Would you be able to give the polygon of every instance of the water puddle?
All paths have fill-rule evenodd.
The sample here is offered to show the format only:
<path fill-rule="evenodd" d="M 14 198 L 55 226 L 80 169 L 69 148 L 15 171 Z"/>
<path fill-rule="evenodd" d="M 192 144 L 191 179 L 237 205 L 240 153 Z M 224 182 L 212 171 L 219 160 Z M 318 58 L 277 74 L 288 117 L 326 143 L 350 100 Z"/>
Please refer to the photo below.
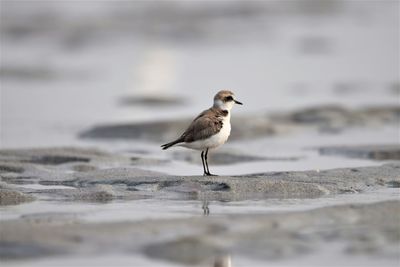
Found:
<path fill-rule="evenodd" d="M 370 191 L 362 193 L 343 194 L 328 196 L 312 199 L 256 199 L 252 200 L 224 202 L 220 201 L 161 199 L 155 198 L 130 201 L 113 201 L 106 203 L 97 203 L 53 201 L 40 200 L 15 206 L 0 207 L 2 220 L 7 220 L 40 215 L 50 215 L 55 212 L 55 216 L 62 214 L 70 214 L 82 221 L 89 222 L 103 222 L 136 221 L 152 219 L 161 219 L 184 218 L 203 216 L 204 212 L 204 206 L 207 205 L 209 212 L 209 216 L 221 216 L 233 214 L 266 214 L 271 213 L 309 210 L 322 207 L 352 203 L 370 203 L 383 201 L 400 199 L 400 188 L 385 188 L 385 189 Z"/>
<path fill-rule="evenodd" d="M 27 189 L 40 190 L 58 189 L 74 189 L 74 187 L 61 185 L 51 185 L 33 184 L 18 184 L 20 185 L 16 185 L 16 187 L 19 187 Z"/>

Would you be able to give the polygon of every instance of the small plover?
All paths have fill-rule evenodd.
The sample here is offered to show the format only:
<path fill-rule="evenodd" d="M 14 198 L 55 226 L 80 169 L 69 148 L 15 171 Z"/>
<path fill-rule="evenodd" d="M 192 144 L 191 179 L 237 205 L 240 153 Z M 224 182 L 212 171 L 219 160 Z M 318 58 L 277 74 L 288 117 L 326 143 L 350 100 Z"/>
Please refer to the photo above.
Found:
<path fill-rule="evenodd" d="M 201 151 L 201 157 L 204 171 L 204 175 L 212 175 L 209 170 L 207 158 L 209 150 L 217 148 L 226 142 L 231 132 L 231 127 L 230 120 L 232 107 L 236 104 L 242 105 L 242 103 L 235 99 L 235 95 L 230 91 L 226 90 L 222 90 L 217 93 L 214 98 L 214 103 L 212 107 L 204 111 L 197 116 L 182 135 L 174 141 L 161 146 L 163 150 L 167 149 L 175 145 L 197 150 Z"/>

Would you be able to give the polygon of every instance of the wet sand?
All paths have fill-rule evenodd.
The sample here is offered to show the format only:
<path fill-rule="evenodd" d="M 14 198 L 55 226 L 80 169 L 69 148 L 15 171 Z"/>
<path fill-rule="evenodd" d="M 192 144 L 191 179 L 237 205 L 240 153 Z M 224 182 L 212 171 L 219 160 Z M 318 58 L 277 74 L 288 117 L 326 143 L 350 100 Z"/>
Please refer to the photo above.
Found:
<path fill-rule="evenodd" d="M 170 194 L 182 197 L 198 198 L 203 195 L 213 199 L 244 199 L 258 195 L 264 198 L 281 197 L 299 197 L 310 198 L 328 194 L 334 194 L 346 192 L 361 192 L 382 187 L 396 187 L 400 182 L 399 172 L 400 166 L 397 162 L 389 163 L 380 166 L 344 168 L 340 169 L 300 171 L 290 171 L 262 173 L 233 176 L 179 176 L 150 171 L 145 169 L 148 164 L 161 164 L 155 159 L 151 163 L 143 159 L 141 166 L 138 157 L 134 158 L 121 154 L 103 152 L 96 149 L 62 148 L 41 149 L 0 150 L 0 169 L 4 189 L 9 184 L 25 184 L 58 185 L 69 186 L 75 188 L 66 190 L 58 189 L 50 190 L 54 197 L 70 197 L 80 199 L 105 199 L 137 197 L 148 195 L 152 197 L 161 194 L 166 197 Z M 397 155 L 400 149 L 392 146 L 375 146 L 375 150 L 381 153 L 386 150 Z M 39 190 L 42 194 L 47 192 Z"/>
<path fill-rule="evenodd" d="M 120 253 L 128 263 L 133 255 L 154 260 L 164 260 L 172 264 L 210 266 L 215 259 L 228 253 L 234 255 L 236 263 L 251 260 L 256 267 L 262 262 L 281 260 L 289 261 L 296 256 L 318 258 L 319 246 L 327 246 L 331 243 L 340 244 L 331 254 L 350 258 L 373 255 L 376 262 L 382 260 L 393 266 L 398 260 L 398 247 L 400 239 L 399 208 L 400 164 L 396 162 L 375 166 L 323 170 L 271 172 L 234 176 L 175 176 L 146 170 L 137 165 L 128 166 L 132 159 L 127 155 L 104 152 L 96 149 L 66 148 L 0 150 L 1 189 L 0 194 L 1 211 L 6 217 L 0 221 L 0 235 L 1 257 L 5 264 L 11 266 L 15 260 L 46 259 L 68 256 L 87 258 L 91 255 Z M 139 214 L 135 220 L 125 214 L 108 221 L 106 217 L 90 220 L 84 218 L 92 212 L 80 212 L 78 207 L 85 203 L 133 202 L 154 198 L 159 210 L 164 204 L 178 207 L 164 216 L 162 211 L 150 216 L 138 210 L 125 210 L 120 212 Z M 251 212 L 257 200 L 277 202 L 285 199 L 294 200 L 293 205 L 296 209 L 286 211 L 278 206 L 277 210 Z M 46 203 L 70 203 L 70 211 L 51 209 L 47 212 L 24 210 L 23 205 L 37 201 L 45 208 Z M 320 199 L 325 203 L 323 207 L 313 204 L 299 212 L 302 199 Z M 346 195 L 358 204 L 339 204 L 325 197 Z M 225 201 L 237 203 L 236 212 L 220 213 Z M 371 202 L 359 197 L 381 189 L 381 198 Z M 22 210 L 13 213 L 14 206 L 21 204 Z M 180 204 L 188 214 L 178 212 Z M 152 208 L 144 203 L 135 208 L 145 207 Z M 391 196 L 384 191 L 394 190 Z"/>

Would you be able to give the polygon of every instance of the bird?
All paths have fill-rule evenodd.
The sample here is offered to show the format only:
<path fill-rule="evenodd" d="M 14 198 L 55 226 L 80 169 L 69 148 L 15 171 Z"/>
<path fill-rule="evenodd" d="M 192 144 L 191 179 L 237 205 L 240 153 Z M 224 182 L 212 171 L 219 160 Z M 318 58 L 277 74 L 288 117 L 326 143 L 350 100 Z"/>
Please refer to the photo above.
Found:
<path fill-rule="evenodd" d="M 210 173 L 208 162 L 208 154 L 209 150 L 218 148 L 227 141 L 231 131 L 231 125 L 230 121 L 231 115 L 231 110 L 235 104 L 242 105 L 244 104 L 237 100 L 234 93 L 228 90 L 220 90 L 214 97 L 212 107 L 200 113 L 191 123 L 183 133 L 174 141 L 161 145 L 162 149 L 165 150 L 171 147 L 178 146 L 201 151 L 201 158 L 203 166 L 204 176 L 216 176 Z"/>

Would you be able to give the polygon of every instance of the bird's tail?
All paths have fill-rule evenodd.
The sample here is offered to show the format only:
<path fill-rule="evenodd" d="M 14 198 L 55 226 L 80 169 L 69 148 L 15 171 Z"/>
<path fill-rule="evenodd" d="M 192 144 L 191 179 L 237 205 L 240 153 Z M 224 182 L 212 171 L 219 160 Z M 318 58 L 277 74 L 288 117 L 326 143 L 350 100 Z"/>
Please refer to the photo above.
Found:
<path fill-rule="evenodd" d="M 180 138 L 176 140 L 169 143 L 168 143 L 161 145 L 162 149 L 165 150 L 175 145 L 176 144 L 183 142 L 183 140 L 184 139 Z"/>

